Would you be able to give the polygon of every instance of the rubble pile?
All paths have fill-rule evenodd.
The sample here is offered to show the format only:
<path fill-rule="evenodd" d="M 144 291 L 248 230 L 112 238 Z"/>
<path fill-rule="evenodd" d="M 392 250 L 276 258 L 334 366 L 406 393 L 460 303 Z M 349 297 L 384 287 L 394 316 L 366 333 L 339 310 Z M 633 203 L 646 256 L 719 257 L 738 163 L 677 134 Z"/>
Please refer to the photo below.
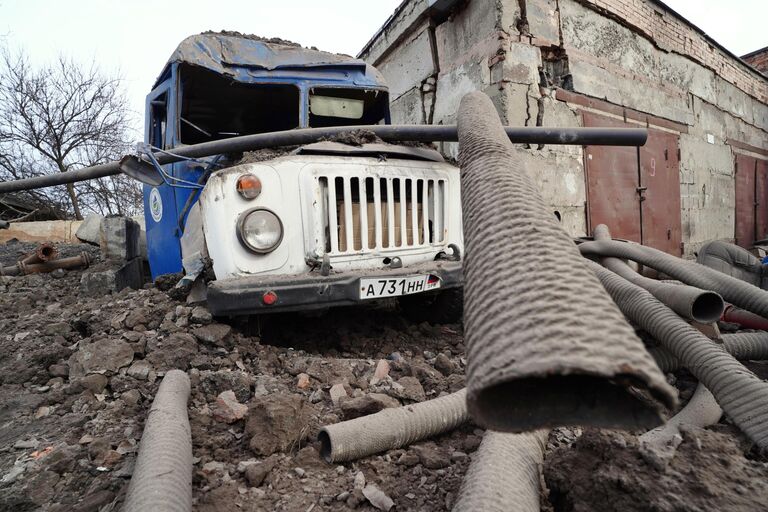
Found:
<path fill-rule="evenodd" d="M 0 510 L 88 511 L 119 510 L 131 476 L 147 414 L 164 373 L 176 367 L 187 372 L 193 386 L 188 411 L 192 430 L 194 511 L 253 510 L 451 510 L 471 458 L 484 434 L 470 423 L 450 433 L 403 448 L 341 464 L 327 464 L 320 456 L 317 435 L 322 426 L 458 391 L 465 386 L 465 348 L 460 325 L 412 324 L 387 304 L 353 310 L 333 310 L 320 316 L 281 315 L 259 320 L 238 321 L 214 318 L 203 306 L 189 305 L 152 285 L 98 296 L 83 288 L 83 272 L 59 271 L 0 279 Z M 550 510 L 616 510 L 612 503 L 622 503 L 621 510 L 701 510 L 712 504 L 735 510 L 758 510 L 768 499 L 768 465 L 736 429 L 724 422 L 711 428 L 687 430 L 674 459 L 661 462 L 638 447 L 634 434 L 559 428 L 550 434 L 544 472 L 543 508 Z M 30 251 L 30 244 L 10 243 L 0 247 L 0 263 L 9 264 Z M 59 246 L 62 256 L 90 250 L 97 270 L 107 268 L 97 249 L 89 246 Z M 695 383 L 683 371 L 675 381 L 687 400 Z"/>

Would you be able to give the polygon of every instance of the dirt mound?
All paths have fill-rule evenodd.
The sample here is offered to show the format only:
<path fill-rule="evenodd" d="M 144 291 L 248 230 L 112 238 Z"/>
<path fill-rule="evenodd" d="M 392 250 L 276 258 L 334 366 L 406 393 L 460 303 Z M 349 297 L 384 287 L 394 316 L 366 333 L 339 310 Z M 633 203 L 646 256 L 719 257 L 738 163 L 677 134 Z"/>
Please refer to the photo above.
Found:
<path fill-rule="evenodd" d="M 683 430 L 683 440 L 674 458 L 666 466 L 639 446 L 636 437 L 621 432 L 588 430 L 572 446 L 560 448 L 548 454 L 545 461 L 544 474 L 554 509 L 559 512 L 582 511 L 697 511 L 710 510 L 749 511 L 765 510 L 768 503 L 768 468 L 765 463 L 749 459 L 745 455 L 745 447 L 740 442 L 740 435 L 731 428 L 723 425 L 714 430 L 694 429 Z"/>

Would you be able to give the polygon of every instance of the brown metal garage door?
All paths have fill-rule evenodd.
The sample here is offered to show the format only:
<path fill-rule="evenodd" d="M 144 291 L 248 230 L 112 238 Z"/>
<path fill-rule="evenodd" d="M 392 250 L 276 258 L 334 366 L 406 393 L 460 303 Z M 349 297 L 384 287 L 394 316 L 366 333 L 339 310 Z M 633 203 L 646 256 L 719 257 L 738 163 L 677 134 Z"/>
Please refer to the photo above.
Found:
<path fill-rule="evenodd" d="M 679 172 L 678 135 L 656 130 L 649 130 L 648 142 L 641 149 L 624 147 L 590 146 L 585 147 L 585 163 L 587 182 L 587 202 L 589 229 L 603 222 L 611 228 L 613 236 L 639 242 L 675 255 L 682 255 Z M 584 127 L 626 127 L 633 126 L 616 119 L 584 111 L 583 116 Z"/>
<path fill-rule="evenodd" d="M 743 154 L 736 153 L 735 160 L 735 240 L 736 244 L 746 248 L 751 247 L 755 241 L 768 238 L 768 175 L 768 161 Z"/>

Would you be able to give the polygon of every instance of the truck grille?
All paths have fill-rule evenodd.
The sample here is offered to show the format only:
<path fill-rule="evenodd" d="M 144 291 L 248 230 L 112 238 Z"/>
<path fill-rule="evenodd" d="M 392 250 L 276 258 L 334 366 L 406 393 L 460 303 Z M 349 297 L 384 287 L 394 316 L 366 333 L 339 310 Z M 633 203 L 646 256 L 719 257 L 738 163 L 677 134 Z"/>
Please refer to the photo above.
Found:
<path fill-rule="evenodd" d="M 329 255 L 356 253 L 386 249 L 417 248 L 445 242 L 445 228 L 446 180 L 442 179 L 399 177 L 359 177 L 326 175 L 317 177 L 318 190 L 321 226 L 316 226 L 324 243 L 319 244 Z"/>

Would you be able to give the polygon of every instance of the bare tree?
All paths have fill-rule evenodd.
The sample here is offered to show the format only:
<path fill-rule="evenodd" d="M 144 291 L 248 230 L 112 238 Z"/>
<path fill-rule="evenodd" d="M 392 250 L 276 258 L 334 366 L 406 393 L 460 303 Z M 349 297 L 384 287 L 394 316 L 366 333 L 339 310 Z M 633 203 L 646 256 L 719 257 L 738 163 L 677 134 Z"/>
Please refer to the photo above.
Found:
<path fill-rule="evenodd" d="M 0 180 L 17 179 L 67 171 L 114 160 L 129 150 L 131 138 L 131 115 L 120 78 L 105 75 L 93 64 L 86 68 L 63 56 L 51 65 L 33 68 L 23 52 L 13 53 L 7 48 L 0 48 Z M 139 187 L 124 175 L 94 181 L 35 191 L 29 195 L 37 200 L 54 205 L 70 213 L 77 219 L 83 219 L 83 210 L 133 215 L 142 207 Z"/>

